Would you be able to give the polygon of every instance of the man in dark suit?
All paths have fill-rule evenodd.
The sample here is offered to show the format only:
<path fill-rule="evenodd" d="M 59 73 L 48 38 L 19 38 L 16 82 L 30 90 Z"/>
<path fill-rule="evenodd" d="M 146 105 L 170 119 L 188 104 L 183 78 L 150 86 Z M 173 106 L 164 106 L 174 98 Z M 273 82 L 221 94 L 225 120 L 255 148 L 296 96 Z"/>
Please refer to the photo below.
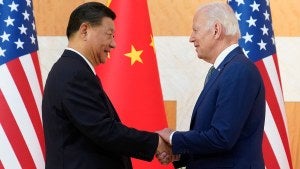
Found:
<path fill-rule="evenodd" d="M 193 31 L 190 37 L 190 42 L 194 43 L 198 57 L 213 65 L 202 91 L 197 101 L 192 114 L 189 131 L 174 131 L 170 129 L 161 130 L 159 133 L 164 139 L 172 145 L 172 150 L 174 154 L 180 154 L 180 160 L 173 163 L 176 167 L 186 166 L 187 169 L 219 169 L 223 168 L 242 169 L 265 169 L 262 151 L 262 141 L 264 128 L 265 112 L 265 94 L 264 85 L 260 73 L 256 67 L 244 54 L 241 48 L 237 45 L 240 34 L 237 20 L 231 8 L 226 3 L 218 2 L 207 4 L 198 9 L 193 20 Z"/>
<path fill-rule="evenodd" d="M 103 4 L 95 2 L 90 2 L 81 5 L 73 11 L 70 17 L 67 29 L 68 46 L 59 59 L 53 66 L 48 75 L 45 87 L 42 105 L 42 113 L 45 137 L 46 149 L 46 169 L 132 169 L 130 157 L 151 161 L 156 153 L 163 152 L 170 153 L 170 147 L 161 139 L 157 133 L 142 131 L 127 127 L 121 123 L 117 113 L 102 87 L 100 80 L 96 75 L 94 70 L 94 66 L 105 62 L 111 49 L 116 47 L 116 43 L 114 39 L 114 25 L 115 13 Z"/>

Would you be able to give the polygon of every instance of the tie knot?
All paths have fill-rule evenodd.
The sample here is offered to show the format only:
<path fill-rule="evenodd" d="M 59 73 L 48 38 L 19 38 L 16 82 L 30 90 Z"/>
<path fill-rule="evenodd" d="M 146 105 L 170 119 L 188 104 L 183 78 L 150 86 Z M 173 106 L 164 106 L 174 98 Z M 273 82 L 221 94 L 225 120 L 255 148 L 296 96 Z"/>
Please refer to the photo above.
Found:
<path fill-rule="evenodd" d="M 211 66 L 206 76 L 205 80 L 204 85 L 208 82 L 209 79 L 215 69 L 214 66 Z"/>
<path fill-rule="evenodd" d="M 215 69 L 214 66 L 211 66 L 208 72 L 209 73 L 211 74 Z"/>

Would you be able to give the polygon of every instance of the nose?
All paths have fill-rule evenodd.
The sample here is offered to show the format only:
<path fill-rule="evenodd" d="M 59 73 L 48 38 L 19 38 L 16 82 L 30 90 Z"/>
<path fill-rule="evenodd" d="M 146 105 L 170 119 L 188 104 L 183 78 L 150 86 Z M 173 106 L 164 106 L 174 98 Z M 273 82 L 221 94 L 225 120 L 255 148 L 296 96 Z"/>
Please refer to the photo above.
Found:
<path fill-rule="evenodd" d="M 193 32 L 192 32 L 189 39 L 189 42 L 193 43 L 195 41 L 194 34 Z"/>
<path fill-rule="evenodd" d="M 189 39 L 189 42 L 193 43 L 195 40 L 195 38 L 191 35 Z"/>
<path fill-rule="evenodd" d="M 113 39 L 110 44 L 110 46 L 109 44 L 110 48 L 116 48 L 116 41 Z"/>

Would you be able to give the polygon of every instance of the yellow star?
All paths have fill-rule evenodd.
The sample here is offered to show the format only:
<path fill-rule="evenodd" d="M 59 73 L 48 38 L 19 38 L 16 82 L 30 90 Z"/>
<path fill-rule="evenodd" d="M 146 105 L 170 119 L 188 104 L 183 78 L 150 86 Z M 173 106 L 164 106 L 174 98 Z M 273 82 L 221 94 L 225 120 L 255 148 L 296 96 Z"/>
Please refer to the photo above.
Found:
<path fill-rule="evenodd" d="M 110 5 L 112 0 L 108 0 L 106 4 L 109 8 Z"/>
<path fill-rule="evenodd" d="M 132 65 L 137 61 L 141 63 L 143 63 L 143 62 L 140 56 L 143 51 L 144 50 L 140 50 L 138 51 L 133 47 L 135 46 L 131 45 L 131 51 L 130 53 L 126 53 L 125 56 L 129 56 L 127 57 L 131 58 L 131 65 Z"/>
<path fill-rule="evenodd" d="M 151 39 L 150 47 L 151 45 L 154 49 L 154 40 L 152 35 L 150 35 Z"/>
<path fill-rule="evenodd" d="M 150 47 L 151 46 L 152 46 L 155 54 L 156 51 L 155 50 L 155 45 L 154 40 L 152 35 L 150 35 L 151 39 Z"/>
<path fill-rule="evenodd" d="M 150 35 L 151 39 L 150 47 L 151 45 L 155 54 L 156 53 L 155 49 L 154 38 L 153 40 L 153 35 Z"/>

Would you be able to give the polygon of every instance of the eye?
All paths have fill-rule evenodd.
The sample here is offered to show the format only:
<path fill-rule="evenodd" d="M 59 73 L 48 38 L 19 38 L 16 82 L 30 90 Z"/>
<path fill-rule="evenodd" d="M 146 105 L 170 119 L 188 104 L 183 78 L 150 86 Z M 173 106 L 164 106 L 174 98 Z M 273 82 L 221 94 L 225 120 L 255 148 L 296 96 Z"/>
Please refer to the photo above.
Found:
<path fill-rule="evenodd" d="M 107 32 L 106 35 L 110 38 L 114 38 L 115 37 L 113 33 L 109 32 Z"/>
<path fill-rule="evenodd" d="M 193 33 L 196 34 L 197 34 L 198 30 L 199 29 L 193 29 Z"/>

